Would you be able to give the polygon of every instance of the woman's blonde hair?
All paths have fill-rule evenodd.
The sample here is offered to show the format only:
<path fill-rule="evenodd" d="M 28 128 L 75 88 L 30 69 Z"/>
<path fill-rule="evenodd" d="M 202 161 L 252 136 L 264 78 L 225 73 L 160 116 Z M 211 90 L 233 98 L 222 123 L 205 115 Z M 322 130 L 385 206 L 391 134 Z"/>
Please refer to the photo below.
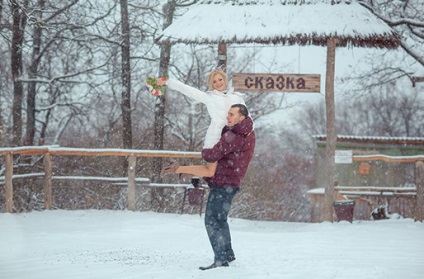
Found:
<path fill-rule="evenodd" d="M 226 73 L 221 69 L 214 69 L 216 70 L 212 70 L 208 77 L 208 88 L 209 90 L 213 90 L 213 79 L 216 74 L 218 74 L 222 76 L 226 84 L 226 87 L 228 87 L 228 78 Z"/>

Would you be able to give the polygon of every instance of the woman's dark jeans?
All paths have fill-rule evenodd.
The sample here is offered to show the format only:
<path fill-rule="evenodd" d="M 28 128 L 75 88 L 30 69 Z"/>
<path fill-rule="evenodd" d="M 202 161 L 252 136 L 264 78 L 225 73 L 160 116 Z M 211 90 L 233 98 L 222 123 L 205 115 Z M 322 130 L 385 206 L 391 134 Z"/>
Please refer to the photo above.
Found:
<path fill-rule="evenodd" d="M 231 238 L 229 228 L 227 221 L 227 217 L 230 210 L 231 204 L 234 196 L 238 192 L 239 188 L 234 188 L 228 187 L 226 188 L 211 188 L 208 198 L 205 215 L 205 225 L 215 256 L 215 263 L 219 265 L 228 261 L 230 258 L 235 259 L 231 244 Z"/>

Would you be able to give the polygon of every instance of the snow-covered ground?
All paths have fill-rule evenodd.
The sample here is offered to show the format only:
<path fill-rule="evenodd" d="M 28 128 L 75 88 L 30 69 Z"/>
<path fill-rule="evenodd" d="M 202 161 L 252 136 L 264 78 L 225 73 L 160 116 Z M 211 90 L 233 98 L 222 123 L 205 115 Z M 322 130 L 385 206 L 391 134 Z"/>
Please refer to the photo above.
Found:
<path fill-rule="evenodd" d="M 375 221 L 328 223 L 308 223 L 266 222 L 230 219 L 234 250 L 237 258 L 228 268 L 219 268 L 202 272 L 198 267 L 212 263 L 212 253 L 203 224 L 203 217 L 196 215 L 163 214 L 147 212 L 111 211 L 72 211 L 54 210 L 19 214 L 0 213 L 0 278 L 144 278 L 244 278 L 310 278 L 375 279 L 424 278 L 424 224 L 410 219 Z"/>

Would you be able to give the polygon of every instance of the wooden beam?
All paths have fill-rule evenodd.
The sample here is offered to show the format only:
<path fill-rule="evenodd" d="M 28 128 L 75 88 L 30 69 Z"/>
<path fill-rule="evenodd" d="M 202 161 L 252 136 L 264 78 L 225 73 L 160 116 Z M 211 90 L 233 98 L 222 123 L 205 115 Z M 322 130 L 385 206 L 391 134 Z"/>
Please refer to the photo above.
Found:
<path fill-rule="evenodd" d="M 327 53 L 326 78 L 325 91 L 326 113 L 326 133 L 327 137 L 326 139 L 325 162 L 326 178 L 324 200 L 323 220 L 333 222 L 333 203 L 336 199 L 336 194 L 334 190 L 335 180 L 334 178 L 335 174 L 335 162 L 334 160 L 336 144 L 335 119 L 334 83 L 335 66 L 336 38 L 329 38 L 327 41 Z"/>
<path fill-rule="evenodd" d="M 413 87 L 417 86 L 416 85 L 416 83 L 420 82 L 424 82 L 424 77 L 419 77 L 413 76 L 412 79 Z"/>
<path fill-rule="evenodd" d="M 47 148 L 27 147 L 14 147 L 10 148 L 0 148 L 0 155 L 4 155 L 9 153 L 11 154 L 30 155 L 42 155 L 48 152 L 50 150 Z"/>
<path fill-rule="evenodd" d="M 47 152 L 44 156 L 44 169 L 45 173 L 44 180 L 44 205 L 45 209 L 51 209 L 53 204 L 52 197 L 52 170 L 51 155 Z"/>
<path fill-rule="evenodd" d="M 13 176 L 13 158 L 11 153 L 7 153 L 5 157 L 5 165 L 6 163 L 5 170 L 5 200 L 6 198 L 5 205 L 5 211 L 9 213 L 13 213 L 13 184 L 12 180 Z"/>
<path fill-rule="evenodd" d="M 416 164 L 415 182 L 416 186 L 416 205 L 415 220 L 423 222 L 424 220 L 424 161 L 418 161 Z"/>
<path fill-rule="evenodd" d="M 135 211 L 136 209 L 136 183 L 135 179 L 136 161 L 136 156 L 132 155 L 128 157 L 128 187 L 127 191 L 128 197 L 128 204 L 127 206 L 129 211 Z"/>
<path fill-rule="evenodd" d="M 128 150 L 90 150 L 70 150 L 69 151 L 63 150 L 51 150 L 48 152 L 52 155 L 63 155 L 86 156 L 128 156 L 132 155 L 138 157 L 152 157 L 173 158 L 201 158 L 201 154 L 197 152 L 177 152 L 173 153 L 169 152 L 151 151 L 153 152 L 138 150 L 140 151 Z"/>
<path fill-rule="evenodd" d="M 225 73 L 227 66 L 227 47 L 226 43 L 220 42 L 218 45 L 218 64 L 217 66 L 223 70 Z"/>
<path fill-rule="evenodd" d="M 354 162 L 369 161 L 381 161 L 393 163 L 413 163 L 419 161 L 423 161 L 424 159 L 424 155 L 401 156 L 390 156 L 382 154 L 376 154 L 374 155 L 354 155 L 352 159 Z"/>
<path fill-rule="evenodd" d="M 115 149 L 96 149 L 74 148 L 46 148 L 26 147 L 22 148 L 0 148 L 0 155 L 10 154 L 29 155 L 42 155 L 48 153 L 53 156 L 57 155 L 60 156 L 66 155 L 67 156 L 118 156 L 127 157 L 131 155 L 138 157 L 151 157 L 174 158 L 201 158 L 201 152 L 192 152 L 170 151 L 148 150 Z"/>
<path fill-rule="evenodd" d="M 335 190 L 342 191 L 349 191 L 353 192 L 357 191 L 368 192 L 414 192 L 416 191 L 416 187 L 398 187 L 392 186 L 394 187 L 382 186 L 337 186 L 336 185 Z"/>

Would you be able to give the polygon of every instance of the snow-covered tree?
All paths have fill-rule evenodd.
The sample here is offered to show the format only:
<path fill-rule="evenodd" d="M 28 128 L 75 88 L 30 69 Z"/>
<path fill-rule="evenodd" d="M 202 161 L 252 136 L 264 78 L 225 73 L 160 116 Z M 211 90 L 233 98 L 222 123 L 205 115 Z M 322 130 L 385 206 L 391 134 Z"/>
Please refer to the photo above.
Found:
<path fill-rule="evenodd" d="M 390 52 L 386 52 L 380 55 L 366 58 L 376 62 L 371 64 L 373 68 L 369 71 L 360 75 L 364 82 L 364 86 L 378 87 L 379 84 L 393 81 L 403 77 L 408 78 L 415 86 L 415 77 L 424 75 L 424 2 L 420 0 L 396 0 L 392 1 L 384 0 L 360 0 L 359 2 L 372 11 L 377 16 L 397 31 L 401 38 L 401 42 L 400 47 L 402 51 L 396 57 Z M 404 63 L 398 63 L 404 60 Z"/>

